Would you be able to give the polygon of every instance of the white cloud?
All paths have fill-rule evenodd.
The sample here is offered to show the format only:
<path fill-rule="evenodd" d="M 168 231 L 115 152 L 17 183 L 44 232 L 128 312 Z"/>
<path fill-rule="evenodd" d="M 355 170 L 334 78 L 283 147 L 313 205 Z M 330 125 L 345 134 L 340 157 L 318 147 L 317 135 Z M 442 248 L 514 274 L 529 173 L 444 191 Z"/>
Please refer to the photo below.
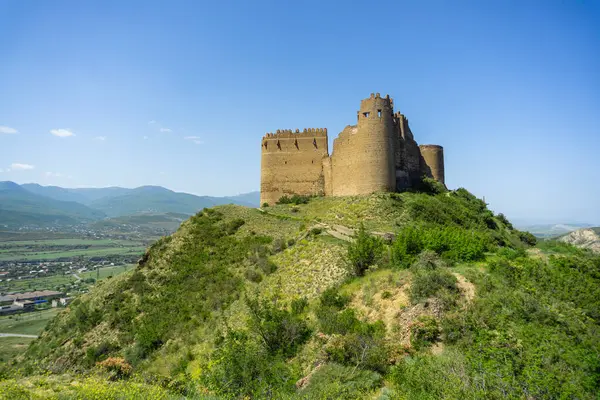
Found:
<path fill-rule="evenodd" d="M 186 140 L 190 140 L 195 143 L 195 144 L 200 145 L 204 143 L 201 139 L 201 137 L 197 136 L 187 136 L 183 138 Z"/>
<path fill-rule="evenodd" d="M 18 132 L 19 131 L 15 129 L 7 126 L 0 126 L 0 134 L 17 134 Z"/>
<path fill-rule="evenodd" d="M 104 141 L 106 140 L 106 136 L 98 136 L 93 139 L 99 141 Z"/>
<path fill-rule="evenodd" d="M 144 136 L 143 138 L 144 140 L 148 140 L 150 138 L 148 136 Z"/>
<path fill-rule="evenodd" d="M 46 172 L 43 174 L 48 177 L 63 177 L 63 174 L 60 173 Z"/>
<path fill-rule="evenodd" d="M 11 170 L 31 170 L 35 168 L 35 166 L 33 165 L 21 163 L 12 163 L 11 166 Z"/>
<path fill-rule="evenodd" d="M 161 126 L 160 131 L 160 132 L 169 133 L 170 133 L 173 131 L 169 128 L 162 128 Z"/>
<path fill-rule="evenodd" d="M 68 129 L 53 129 L 49 132 L 53 135 L 60 137 L 66 137 L 75 136 L 75 134 L 71 131 Z"/>
<path fill-rule="evenodd" d="M 158 123 L 154 120 L 152 120 L 148 122 L 148 124 L 152 124 L 150 125 L 155 124 Z"/>

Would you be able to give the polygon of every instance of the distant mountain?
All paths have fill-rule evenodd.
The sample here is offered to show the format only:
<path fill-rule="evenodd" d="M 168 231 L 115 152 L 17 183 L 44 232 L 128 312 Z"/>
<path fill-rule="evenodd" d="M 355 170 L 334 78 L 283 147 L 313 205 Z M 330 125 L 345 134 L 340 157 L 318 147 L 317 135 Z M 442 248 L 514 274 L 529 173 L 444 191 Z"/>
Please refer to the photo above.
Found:
<path fill-rule="evenodd" d="M 65 188 L 54 186 L 44 186 L 34 183 L 20 185 L 20 186 L 33 193 L 62 201 L 75 201 L 86 205 L 94 201 L 102 198 L 113 197 L 123 195 L 132 190 L 119 187 L 93 188 Z"/>
<path fill-rule="evenodd" d="M 26 184 L 20 186 L 12 182 L 6 182 L 14 188 L 18 187 L 36 195 L 63 202 L 76 202 L 98 211 L 103 215 L 110 217 L 118 217 L 139 214 L 150 214 L 173 213 L 192 215 L 203 208 L 226 204 L 236 204 L 251 207 L 259 207 L 260 192 L 253 192 L 227 197 L 199 196 L 177 192 L 158 186 L 144 186 L 132 189 L 118 187 L 96 188 L 65 188 L 54 186 L 43 186 L 34 183 Z"/>
<path fill-rule="evenodd" d="M 122 195 L 111 197 L 105 197 L 89 203 L 90 207 L 100 210 L 111 217 L 123 216 L 142 213 L 164 213 L 168 212 L 192 215 L 206 207 L 211 207 L 218 205 L 233 203 L 239 203 L 232 198 L 222 197 L 197 196 L 185 193 L 181 193 L 175 192 L 160 186 L 143 186 L 138 188 L 132 189 Z"/>
<path fill-rule="evenodd" d="M 0 226 L 5 225 L 11 227 L 27 225 L 47 226 L 50 225 L 70 225 L 93 221 L 104 218 L 105 214 L 101 211 L 92 209 L 80 203 L 72 201 L 63 201 L 40 195 L 28 190 L 13 182 L 6 181 L 0 183 Z"/>
<path fill-rule="evenodd" d="M 527 231 L 538 237 L 545 238 L 554 237 L 562 235 L 576 230 L 584 228 L 588 228 L 592 226 L 591 224 L 573 223 L 544 224 L 533 224 L 531 225 L 514 223 L 519 230 Z"/>
<path fill-rule="evenodd" d="M 228 199 L 231 199 L 234 204 L 245 205 L 255 208 L 260 207 L 260 191 L 251 192 L 234 196 L 229 196 Z"/>
<path fill-rule="evenodd" d="M 600 253 L 600 227 L 594 227 L 590 228 L 586 228 L 577 230 L 561 236 L 558 240 L 564 242 L 569 243 L 581 248 L 586 248 L 596 252 Z"/>

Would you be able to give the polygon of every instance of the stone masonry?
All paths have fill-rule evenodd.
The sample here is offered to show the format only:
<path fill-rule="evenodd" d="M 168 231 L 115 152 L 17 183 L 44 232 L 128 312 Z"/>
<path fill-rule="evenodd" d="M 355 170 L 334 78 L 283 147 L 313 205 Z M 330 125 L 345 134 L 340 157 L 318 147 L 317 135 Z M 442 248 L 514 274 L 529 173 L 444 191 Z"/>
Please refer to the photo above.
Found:
<path fill-rule="evenodd" d="M 346 126 L 333 143 L 333 153 L 329 156 L 327 129 L 315 128 L 300 130 L 279 130 L 275 133 L 267 133 L 261 140 L 261 203 L 275 204 L 285 194 L 340 196 L 399 191 L 415 186 L 424 176 L 432 178 L 444 184 L 444 170 L 443 147 L 436 145 L 417 145 L 404 114 L 393 111 L 393 100 L 387 95 L 383 97 L 372 93 L 369 98 L 362 100 L 357 116 L 357 124 Z"/>

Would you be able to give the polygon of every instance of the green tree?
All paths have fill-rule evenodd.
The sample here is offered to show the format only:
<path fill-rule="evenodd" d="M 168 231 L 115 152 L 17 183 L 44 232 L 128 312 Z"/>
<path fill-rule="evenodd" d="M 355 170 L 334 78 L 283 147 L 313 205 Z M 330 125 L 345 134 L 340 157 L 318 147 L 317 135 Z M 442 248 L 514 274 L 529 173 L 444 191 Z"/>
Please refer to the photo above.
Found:
<path fill-rule="evenodd" d="M 384 246 L 382 240 L 369 234 L 365 229 L 362 223 L 355 237 L 355 241 L 348 246 L 348 251 L 347 256 L 355 274 L 358 276 L 363 276 L 368 267 L 374 264 L 382 254 Z"/>

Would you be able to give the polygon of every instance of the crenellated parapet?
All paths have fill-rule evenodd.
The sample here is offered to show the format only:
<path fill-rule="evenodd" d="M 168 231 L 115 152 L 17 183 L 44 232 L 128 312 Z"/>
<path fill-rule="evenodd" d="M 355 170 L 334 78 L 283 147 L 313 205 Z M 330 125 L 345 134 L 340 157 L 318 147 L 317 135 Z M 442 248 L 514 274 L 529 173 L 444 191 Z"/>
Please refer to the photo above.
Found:
<path fill-rule="evenodd" d="M 289 129 L 278 130 L 273 133 L 266 133 L 263 137 L 263 139 L 286 138 L 311 137 L 327 137 L 327 128 L 304 128 L 303 130 L 297 129 L 293 130 Z"/>

